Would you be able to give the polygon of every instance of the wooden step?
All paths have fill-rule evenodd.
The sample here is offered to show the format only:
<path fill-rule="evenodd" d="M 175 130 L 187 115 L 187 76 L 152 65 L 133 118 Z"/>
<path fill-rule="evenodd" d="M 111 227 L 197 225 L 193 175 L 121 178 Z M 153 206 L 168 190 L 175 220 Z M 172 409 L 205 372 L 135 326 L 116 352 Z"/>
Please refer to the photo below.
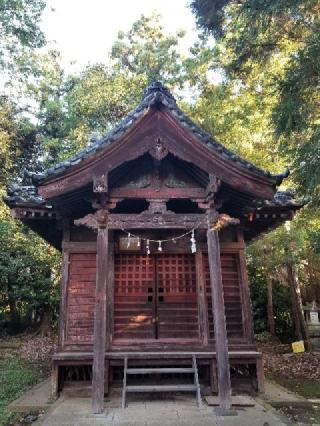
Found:
<path fill-rule="evenodd" d="M 126 386 L 126 391 L 129 392 L 182 392 L 187 391 L 192 392 L 197 390 L 197 386 L 192 384 L 187 384 L 189 385 L 147 385 L 135 386 L 129 385 L 131 386 Z"/>
<path fill-rule="evenodd" d="M 197 402 L 199 409 L 201 406 L 201 398 L 199 381 L 198 376 L 198 372 L 196 359 L 196 355 L 192 353 L 192 367 L 175 367 L 177 368 L 172 367 L 140 368 L 128 368 L 128 358 L 127 354 L 124 358 L 123 392 L 122 393 L 122 408 L 125 408 L 126 404 L 126 392 L 144 392 L 148 393 L 157 392 L 196 392 Z M 130 374 L 162 374 L 165 373 L 179 373 L 194 374 L 194 384 L 156 385 L 131 385 L 127 386 L 127 375 Z"/>
<path fill-rule="evenodd" d="M 173 374 L 178 373 L 193 374 L 195 369 L 191 368 L 167 368 L 163 367 L 165 368 L 128 368 L 127 370 L 127 374 L 138 374 L 136 375 L 143 374 L 161 374 L 168 373 Z"/>

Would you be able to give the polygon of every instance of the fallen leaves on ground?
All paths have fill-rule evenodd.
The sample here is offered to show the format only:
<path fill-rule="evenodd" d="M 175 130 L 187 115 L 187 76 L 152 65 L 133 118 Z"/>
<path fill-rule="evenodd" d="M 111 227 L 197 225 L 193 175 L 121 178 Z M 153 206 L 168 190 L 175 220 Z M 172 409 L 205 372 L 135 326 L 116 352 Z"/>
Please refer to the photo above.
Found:
<path fill-rule="evenodd" d="M 320 380 L 320 353 L 295 353 L 290 352 L 290 345 L 272 344 L 273 345 L 260 345 L 259 349 L 263 352 L 264 368 L 267 373 L 274 375 L 280 375 L 287 378 L 312 379 Z"/>
<path fill-rule="evenodd" d="M 45 337 L 36 337 L 30 338 L 22 344 L 19 350 L 19 354 L 21 358 L 27 361 L 31 362 L 38 361 L 43 363 L 47 363 L 49 364 L 51 360 L 51 356 L 55 350 L 57 344 L 57 340 L 55 335 L 51 336 Z"/>

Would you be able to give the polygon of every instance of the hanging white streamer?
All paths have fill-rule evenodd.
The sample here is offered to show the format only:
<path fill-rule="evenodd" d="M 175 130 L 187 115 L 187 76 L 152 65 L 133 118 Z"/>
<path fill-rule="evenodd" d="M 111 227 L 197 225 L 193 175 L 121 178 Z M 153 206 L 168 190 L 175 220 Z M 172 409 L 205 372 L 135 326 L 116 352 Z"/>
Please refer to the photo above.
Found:
<path fill-rule="evenodd" d="M 190 234 L 191 234 L 191 239 L 190 237 L 191 245 L 191 252 L 194 253 L 197 251 L 196 247 L 195 230 L 199 228 L 202 225 L 203 221 L 203 219 L 196 227 L 180 235 L 170 238 L 161 240 L 157 240 L 148 238 L 146 238 L 133 234 L 132 233 L 125 230 L 126 229 L 121 229 L 122 231 L 128 235 L 128 241 L 127 246 L 129 249 L 131 242 L 131 237 L 136 238 L 140 239 L 139 240 L 138 246 L 140 247 L 140 240 L 145 241 L 146 241 L 146 247 L 147 255 L 151 254 L 150 253 L 150 242 L 154 242 L 158 243 L 158 251 L 162 251 L 163 250 L 162 245 L 164 242 L 171 242 L 176 243 L 178 239 L 180 239 Z"/>
<path fill-rule="evenodd" d="M 191 245 L 191 252 L 194 253 L 196 252 L 196 242 L 195 237 L 194 230 L 192 230 L 191 239 L 190 237 Z"/>

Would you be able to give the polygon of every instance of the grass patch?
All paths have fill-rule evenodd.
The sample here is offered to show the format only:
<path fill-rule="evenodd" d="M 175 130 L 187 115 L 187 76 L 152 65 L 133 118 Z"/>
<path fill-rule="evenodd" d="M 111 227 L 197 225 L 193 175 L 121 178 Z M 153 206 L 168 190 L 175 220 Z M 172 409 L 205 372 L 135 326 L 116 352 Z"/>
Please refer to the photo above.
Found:
<path fill-rule="evenodd" d="M 15 418 L 15 414 L 9 412 L 6 408 L 8 404 L 20 396 L 28 389 L 40 381 L 43 377 L 41 371 L 34 366 L 21 360 L 19 357 L 13 357 L 0 360 L 0 426 L 6 426 Z"/>
<path fill-rule="evenodd" d="M 320 407 L 316 407 L 307 409 L 300 407 L 283 407 L 277 410 L 288 417 L 290 421 L 294 424 L 300 423 L 308 425 L 318 425 L 320 421 Z"/>
<path fill-rule="evenodd" d="M 320 381 L 314 379 L 310 379 L 302 378 L 301 379 L 295 378 L 290 378 L 284 377 L 280 375 L 268 375 L 270 379 L 271 379 L 287 389 L 300 395 L 308 399 L 313 399 L 320 398 Z"/>

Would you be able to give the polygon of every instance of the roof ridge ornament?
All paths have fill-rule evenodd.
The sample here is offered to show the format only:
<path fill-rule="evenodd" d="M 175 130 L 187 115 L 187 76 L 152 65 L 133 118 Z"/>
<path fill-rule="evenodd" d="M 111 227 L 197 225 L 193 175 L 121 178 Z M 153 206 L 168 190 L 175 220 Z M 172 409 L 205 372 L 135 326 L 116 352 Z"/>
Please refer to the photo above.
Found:
<path fill-rule="evenodd" d="M 168 99 L 176 105 L 176 101 L 170 90 L 159 81 L 155 81 L 146 87 L 143 94 L 143 99 L 144 99 L 148 97 L 157 93 L 159 93 L 163 95 Z"/>
<path fill-rule="evenodd" d="M 284 171 L 282 173 L 278 174 L 271 175 L 276 181 L 276 185 L 280 185 L 284 179 L 288 177 L 290 175 L 290 171 L 288 167 L 286 167 Z"/>
<path fill-rule="evenodd" d="M 160 161 L 165 158 L 168 154 L 169 152 L 167 146 L 166 148 L 164 141 L 162 140 L 164 139 L 159 136 L 154 140 L 154 144 L 153 145 L 150 149 L 149 152 L 152 157 L 159 161 Z"/>

